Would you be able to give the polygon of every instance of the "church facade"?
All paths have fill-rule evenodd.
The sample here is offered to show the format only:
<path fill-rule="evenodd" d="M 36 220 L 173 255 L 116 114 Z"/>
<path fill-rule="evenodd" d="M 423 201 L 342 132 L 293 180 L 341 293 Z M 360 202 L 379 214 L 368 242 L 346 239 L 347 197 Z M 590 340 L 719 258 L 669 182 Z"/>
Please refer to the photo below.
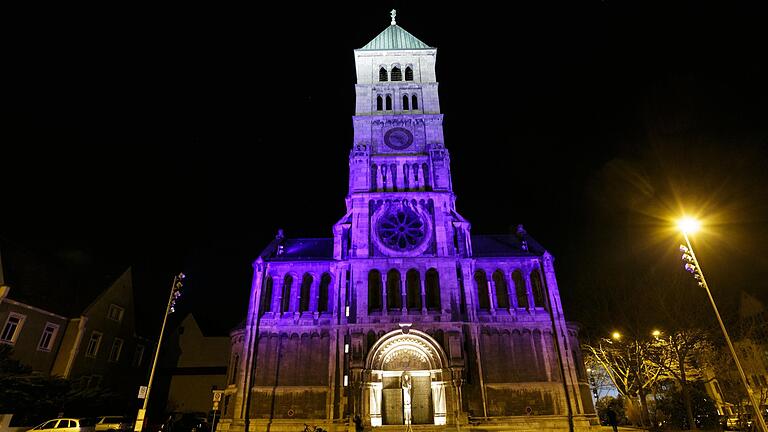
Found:
<path fill-rule="evenodd" d="M 228 385 L 222 397 L 219 430 L 302 430 L 307 423 L 328 430 L 354 430 L 357 421 L 367 428 L 441 430 L 586 430 L 595 417 L 576 332 L 563 316 L 552 256 L 521 228 L 511 235 L 472 235 L 470 223 L 458 213 L 453 192 L 449 153 L 445 146 L 435 70 L 436 51 L 396 24 L 393 12 L 392 24 L 362 48 L 354 51 L 357 73 L 354 139 L 349 158 L 349 189 L 346 198 L 347 213 L 333 227 L 333 238 L 315 239 L 287 238 L 281 231 L 255 261 L 248 315 L 243 326 L 232 332 Z"/>

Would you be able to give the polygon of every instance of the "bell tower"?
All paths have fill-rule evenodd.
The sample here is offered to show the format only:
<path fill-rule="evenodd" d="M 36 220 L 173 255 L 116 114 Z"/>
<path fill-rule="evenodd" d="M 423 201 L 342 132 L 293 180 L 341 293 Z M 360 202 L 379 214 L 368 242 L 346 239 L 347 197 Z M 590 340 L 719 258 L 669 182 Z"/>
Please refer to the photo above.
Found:
<path fill-rule="evenodd" d="M 354 51 L 357 75 L 353 146 L 350 156 L 349 192 L 347 198 L 349 233 L 348 243 L 350 256 L 358 258 L 371 257 L 455 256 L 466 252 L 468 247 L 461 238 L 467 239 L 469 226 L 455 211 L 448 152 L 445 148 L 435 68 L 436 49 L 428 46 L 398 25 L 393 9 L 391 24 L 365 46 Z"/>

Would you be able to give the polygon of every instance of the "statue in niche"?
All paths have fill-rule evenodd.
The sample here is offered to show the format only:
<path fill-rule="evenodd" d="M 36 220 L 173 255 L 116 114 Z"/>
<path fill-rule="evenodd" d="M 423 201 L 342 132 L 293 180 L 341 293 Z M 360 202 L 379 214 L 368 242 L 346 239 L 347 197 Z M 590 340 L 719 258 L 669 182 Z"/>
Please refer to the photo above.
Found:
<path fill-rule="evenodd" d="M 411 375 L 405 371 L 401 376 L 401 385 L 403 392 L 403 414 L 404 424 L 409 425 L 411 424 L 411 394 L 412 388 Z"/>

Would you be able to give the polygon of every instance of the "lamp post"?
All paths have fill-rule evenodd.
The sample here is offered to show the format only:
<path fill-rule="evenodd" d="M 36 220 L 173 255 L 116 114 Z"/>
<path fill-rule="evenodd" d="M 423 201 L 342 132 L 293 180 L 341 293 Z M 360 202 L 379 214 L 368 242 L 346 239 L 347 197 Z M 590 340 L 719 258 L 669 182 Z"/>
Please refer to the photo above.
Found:
<path fill-rule="evenodd" d="M 185 276 L 184 273 L 180 273 L 174 277 L 167 305 L 165 312 L 157 345 L 146 391 L 144 395 L 143 407 L 139 409 L 136 421 L 134 425 L 134 432 L 141 432 L 143 428 L 145 416 L 153 380 L 166 325 L 168 316 L 175 311 L 175 305 L 176 301 L 181 295 L 181 290 Z"/>
<path fill-rule="evenodd" d="M 684 218 L 677 223 L 684 237 L 686 244 L 680 246 L 685 270 L 692 274 L 697 281 L 699 286 L 705 289 L 731 354 L 736 365 L 743 385 L 746 391 L 755 414 L 758 423 L 762 432 L 768 432 L 761 410 L 748 383 L 744 372 L 736 352 L 722 320 L 693 249 L 688 234 L 692 234 L 697 231 L 700 225 L 696 220 L 689 218 Z"/>

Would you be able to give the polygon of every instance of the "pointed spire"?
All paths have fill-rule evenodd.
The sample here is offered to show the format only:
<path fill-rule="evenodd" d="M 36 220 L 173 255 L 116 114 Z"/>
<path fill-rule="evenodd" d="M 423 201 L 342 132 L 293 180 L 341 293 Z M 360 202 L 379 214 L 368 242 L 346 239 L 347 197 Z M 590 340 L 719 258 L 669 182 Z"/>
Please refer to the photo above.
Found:
<path fill-rule="evenodd" d="M 396 25 L 396 18 L 395 20 L 396 14 L 396 10 L 394 9 L 392 9 L 390 13 L 391 17 L 391 25 Z"/>

